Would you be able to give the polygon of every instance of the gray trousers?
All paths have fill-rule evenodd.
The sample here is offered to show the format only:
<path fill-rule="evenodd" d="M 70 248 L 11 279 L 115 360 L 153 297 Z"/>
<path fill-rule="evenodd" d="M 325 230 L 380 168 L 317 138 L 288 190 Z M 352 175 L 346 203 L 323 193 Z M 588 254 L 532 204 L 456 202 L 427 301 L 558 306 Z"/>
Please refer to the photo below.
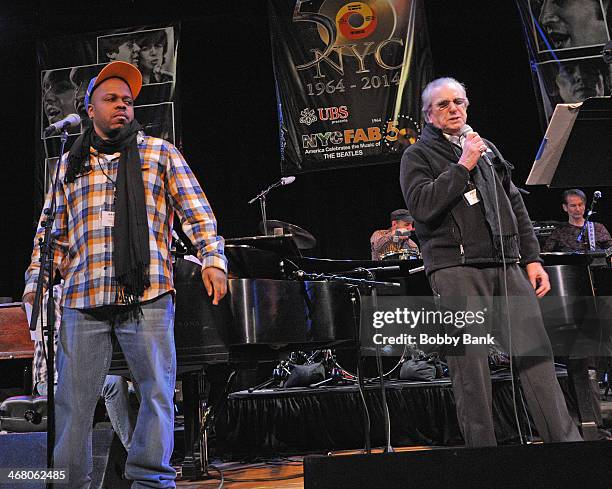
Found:
<path fill-rule="evenodd" d="M 528 408 L 541 438 L 546 442 L 581 441 L 581 437 L 568 411 L 564 397 L 555 374 L 552 351 L 544 326 L 535 294 L 524 270 L 518 265 L 507 265 L 507 287 L 509 297 L 521 297 L 521 307 L 512 307 L 512 302 L 509 309 L 511 332 L 512 355 L 518 372 Z M 463 355 L 447 357 L 455 397 L 458 421 L 467 447 L 496 446 L 492 410 L 492 392 L 486 347 L 477 347 L 473 349 L 468 348 Z M 458 266 L 435 271 L 428 277 L 434 294 L 443 297 L 453 296 L 492 297 L 505 295 L 503 267 L 484 267 Z M 507 327 L 501 327 L 501 331 L 509 331 Z M 507 325 L 507 318 L 503 322 Z"/>

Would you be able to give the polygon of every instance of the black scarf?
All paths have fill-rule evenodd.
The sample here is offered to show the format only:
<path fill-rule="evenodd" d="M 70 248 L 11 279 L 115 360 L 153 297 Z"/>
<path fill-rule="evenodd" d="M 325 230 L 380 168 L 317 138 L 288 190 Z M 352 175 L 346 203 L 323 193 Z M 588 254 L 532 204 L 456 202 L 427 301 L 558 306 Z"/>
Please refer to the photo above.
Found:
<path fill-rule="evenodd" d="M 114 253 L 113 259 L 118 287 L 116 301 L 125 304 L 136 304 L 146 288 L 150 286 L 149 271 L 150 258 L 148 225 L 140 157 L 137 142 L 137 136 L 141 127 L 136 120 L 125 126 L 114 136 L 107 140 L 101 139 L 90 126 L 75 142 L 68 156 L 68 167 L 65 180 L 68 183 L 74 182 L 76 178 L 89 170 L 89 160 L 90 146 L 102 154 L 121 153 L 115 186 L 116 202 L 113 239 Z"/>

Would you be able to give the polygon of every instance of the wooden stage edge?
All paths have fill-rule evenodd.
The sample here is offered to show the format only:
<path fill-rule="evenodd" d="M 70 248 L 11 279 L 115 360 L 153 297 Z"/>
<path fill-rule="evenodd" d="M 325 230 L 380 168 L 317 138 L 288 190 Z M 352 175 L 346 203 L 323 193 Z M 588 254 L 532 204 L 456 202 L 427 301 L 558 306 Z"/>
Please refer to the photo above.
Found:
<path fill-rule="evenodd" d="M 311 457 L 297 456 L 267 460 L 257 464 L 223 463 L 216 466 L 223 473 L 223 486 L 218 471 L 212 468 L 209 473 L 213 478 L 200 481 L 179 481 L 177 485 L 182 489 L 208 489 L 220 487 L 234 489 L 274 488 L 279 489 L 297 488 L 314 489 L 404 489 L 408 487 L 422 487 L 428 483 L 439 487 L 470 488 L 519 488 L 610 487 L 609 482 L 612 478 L 612 466 L 609 462 L 612 451 L 612 443 L 608 441 L 517 445 L 478 448 L 415 446 L 394 448 L 394 453 L 382 455 L 383 449 L 372 450 L 372 457 L 364 455 L 362 450 L 339 451 Z"/>
<path fill-rule="evenodd" d="M 221 472 L 224 478 L 223 488 L 230 489 L 300 489 L 304 488 L 303 465 L 304 456 L 300 455 L 295 456 L 270 459 L 263 462 L 247 464 L 237 462 L 221 463 L 213 463 L 213 468 L 209 470 L 210 478 L 196 481 L 178 480 L 176 486 L 182 489 L 209 489 L 218 488 L 221 482 Z M 411 447 L 393 447 L 395 452 L 411 452 L 456 449 L 461 447 L 409 446 Z M 362 449 L 327 452 L 327 455 L 333 457 L 340 456 L 361 455 L 365 453 Z M 383 448 L 372 448 L 372 454 L 383 454 Z"/>

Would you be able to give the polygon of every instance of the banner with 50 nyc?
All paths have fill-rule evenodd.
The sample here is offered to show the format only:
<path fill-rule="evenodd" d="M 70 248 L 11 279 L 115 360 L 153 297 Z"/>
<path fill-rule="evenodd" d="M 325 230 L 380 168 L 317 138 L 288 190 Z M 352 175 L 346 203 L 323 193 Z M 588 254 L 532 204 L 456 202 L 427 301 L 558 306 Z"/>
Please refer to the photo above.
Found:
<path fill-rule="evenodd" d="M 281 171 L 283 175 L 351 166 L 398 162 L 405 147 L 414 143 L 419 136 L 421 124 L 420 107 L 420 93 L 432 76 L 432 62 L 422 0 L 365 0 L 354 2 L 343 0 L 269 0 L 273 56 L 279 112 Z"/>

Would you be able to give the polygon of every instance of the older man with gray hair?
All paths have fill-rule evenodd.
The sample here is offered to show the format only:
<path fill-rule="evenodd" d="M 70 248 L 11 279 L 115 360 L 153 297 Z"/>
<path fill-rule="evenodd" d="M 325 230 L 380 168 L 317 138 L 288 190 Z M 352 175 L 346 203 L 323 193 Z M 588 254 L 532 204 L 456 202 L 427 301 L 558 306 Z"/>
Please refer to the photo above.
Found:
<path fill-rule="evenodd" d="M 514 358 L 520 374 L 521 386 L 540 437 L 547 442 L 582 440 L 568 410 L 555 374 L 550 343 L 545 330 L 537 300 L 550 290 L 550 284 L 539 257 L 539 246 L 521 195 L 511 180 L 511 166 L 492 143 L 483 139 L 466 124 L 469 103 L 464 85 L 452 78 L 441 78 L 428 83 L 422 95 L 425 124 L 419 141 L 407 148 L 402 157 L 400 181 L 407 207 L 414 219 L 425 267 L 433 292 L 439 297 L 462 297 L 484 299 L 492 304 L 495 296 L 517 300 L 521 306 L 503 308 L 499 318 L 503 326 L 500 336 Z M 459 422 L 467 447 L 496 445 L 492 408 L 492 392 L 487 359 L 487 348 L 471 348 L 472 345 L 447 357 L 453 385 Z"/>

